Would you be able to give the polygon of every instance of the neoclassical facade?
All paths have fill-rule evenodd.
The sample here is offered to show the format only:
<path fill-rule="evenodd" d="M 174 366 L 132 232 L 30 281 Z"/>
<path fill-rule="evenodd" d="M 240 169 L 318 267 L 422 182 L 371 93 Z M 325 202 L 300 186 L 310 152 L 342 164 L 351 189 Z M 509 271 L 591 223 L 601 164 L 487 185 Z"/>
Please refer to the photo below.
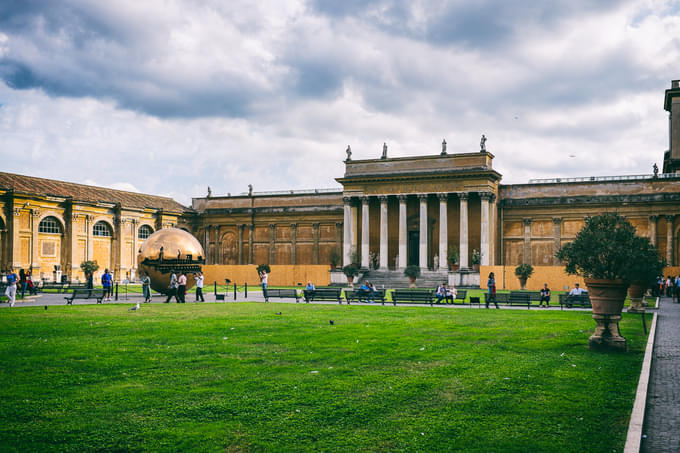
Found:
<path fill-rule="evenodd" d="M 137 251 L 145 239 L 156 230 L 181 224 L 186 208 L 169 198 L 128 192 L 0 172 L 0 268 L 32 269 L 34 276 L 52 280 L 56 270 L 70 279 L 84 278 L 79 266 L 82 261 L 96 260 L 100 266 L 97 276 L 109 267 L 117 280 L 135 277 Z"/>

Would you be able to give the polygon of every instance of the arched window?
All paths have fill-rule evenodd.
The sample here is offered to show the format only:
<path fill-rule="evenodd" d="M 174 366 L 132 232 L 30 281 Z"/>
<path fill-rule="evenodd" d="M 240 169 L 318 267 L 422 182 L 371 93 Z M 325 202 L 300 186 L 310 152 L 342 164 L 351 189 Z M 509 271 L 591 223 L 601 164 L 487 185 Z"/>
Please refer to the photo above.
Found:
<path fill-rule="evenodd" d="M 109 225 L 105 222 L 103 221 L 99 221 L 94 225 L 93 230 L 93 236 L 106 237 L 111 237 L 112 235 L 111 229 Z"/>
<path fill-rule="evenodd" d="M 40 222 L 39 227 L 39 233 L 61 234 L 62 230 L 60 222 L 54 217 L 50 216 L 51 217 L 46 217 Z"/>
<path fill-rule="evenodd" d="M 138 231 L 138 238 L 141 239 L 147 239 L 153 232 L 153 230 L 147 225 L 141 225 Z"/>

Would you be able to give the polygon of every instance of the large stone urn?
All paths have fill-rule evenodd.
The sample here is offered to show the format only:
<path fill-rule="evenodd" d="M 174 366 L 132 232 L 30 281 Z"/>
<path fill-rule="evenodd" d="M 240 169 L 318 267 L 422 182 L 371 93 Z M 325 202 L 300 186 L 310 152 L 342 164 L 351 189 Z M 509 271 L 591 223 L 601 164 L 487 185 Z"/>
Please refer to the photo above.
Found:
<path fill-rule="evenodd" d="M 585 283 L 587 287 L 592 306 L 593 318 L 597 324 L 596 329 L 589 339 L 589 343 L 590 349 L 621 350 L 625 351 L 627 349 L 626 340 L 619 332 L 619 323 L 621 319 L 621 314 L 626 296 L 628 285 L 620 280 L 612 280 L 592 279 L 586 278 Z"/>
<path fill-rule="evenodd" d="M 646 286 L 639 282 L 632 282 L 628 289 L 628 293 L 630 300 L 630 305 L 627 311 L 631 313 L 644 313 L 645 309 L 643 306 L 642 301 L 646 290 Z"/>

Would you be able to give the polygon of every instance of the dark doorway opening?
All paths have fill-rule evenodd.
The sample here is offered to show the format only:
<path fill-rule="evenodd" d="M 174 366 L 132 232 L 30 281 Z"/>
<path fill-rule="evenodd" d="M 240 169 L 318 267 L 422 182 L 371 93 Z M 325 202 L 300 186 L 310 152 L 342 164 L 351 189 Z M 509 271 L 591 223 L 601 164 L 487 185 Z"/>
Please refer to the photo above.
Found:
<path fill-rule="evenodd" d="M 408 265 L 419 265 L 419 231 L 410 231 L 408 234 L 408 259 L 407 261 Z"/>

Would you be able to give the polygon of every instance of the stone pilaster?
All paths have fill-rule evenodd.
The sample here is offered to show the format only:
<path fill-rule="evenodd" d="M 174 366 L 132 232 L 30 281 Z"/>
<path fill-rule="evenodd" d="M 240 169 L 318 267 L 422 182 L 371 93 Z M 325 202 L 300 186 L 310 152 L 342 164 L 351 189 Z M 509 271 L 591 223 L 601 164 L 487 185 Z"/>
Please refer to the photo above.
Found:
<path fill-rule="evenodd" d="M 85 216 L 86 226 L 86 248 L 87 246 L 86 260 L 89 261 L 93 260 L 93 234 L 94 216 L 89 214 Z"/>
<path fill-rule="evenodd" d="M 523 264 L 531 264 L 531 218 L 523 218 L 524 228 L 524 255 Z"/>
<path fill-rule="evenodd" d="M 388 270 L 388 213 L 387 196 L 379 196 L 380 204 L 380 238 L 379 261 L 380 270 Z"/>
<path fill-rule="evenodd" d="M 239 265 L 243 265 L 244 263 L 244 236 L 245 224 L 239 224 L 238 227 L 238 261 L 237 261 Z"/>
<path fill-rule="evenodd" d="M 492 193 L 489 202 L 489 220 L 490 230 L 489 234 L 490 248 L 489 265 L 496 265 L 496 250 L 497 228 L 497 210 L 495 202 L 496 200 L 496 195 Z"/>
<path fill-rule="evenodd" d="M 667 228 L 666 231 L 667 238 L 666 259 L 668 266 L 672 266 L 675 264 L 673 258 L 673 250 L 674 246 L 673 241 L 673 224 L 675 216 L 673 215 L 665 215 Z"/>
<path fill-rule="evenodd" d="M 362 204 L 362 217 L 361 240 L 361 268 L 368 268 L 370 263 L 369 262 L 369 234 L 370 236 L 369 227 L 370 224 L 369 219 L 369 197 L 365 196 L 361 198 Z"/>
<path fill-rule="evenodd" d="M 649 233 L 650 237 L 649 238 L 651 242 L 655 247 L 657 243 L 657 224 L 658 216 L 656 215 L 650 215 L 649 218 Z"/>
<path fill-rule="evenodd" d="M 249 231 L 248 232 L 249 249 L 248 258 L 248 264 L 254 264 L 254 233 L 255 225 L 253 224 L 249 224 L 248 227 Z"/>
<path fill-rule="evenodd" d="M 291 225 L 290 223 L 291 235 L 291 264 L 295 265 L 297 260 L 297 225 L 296 223 L 292 223 Z"/>
<path fill-rule="evenodd" d="M 448 269 L 448 222 L 447 218 L 448 202 L 448 193 L 440 193 L 437 194 L 439 201 L 439 261 L 438 265 L 440 269 Z"/>
<path fill-rule="evenodd" d="M 31 242 L 31 261 L 30 266 L 35 272 L 40 268 L 40 253 L 39 248 L 38 233 L 40 218 L 40 210 L 36 209 L 30 209 L 31 235 L 32 233 Z M 36 272 L 36 275 L 39 275 L 39 272 Z"/>
<path fill-rule="evenodd" d="M 428 198 L 427 194 L 418 194 L 419 204 L 419 235 L 420 233 L 419 242 L 419 265 L 422 270 L 426 270 L 428 266 L 428 238 L 427 198 Z"/>
<path fill-rule="evenodd" d="M 276 230 L 276 225 L 274 224 L 269 224 L 270 241 L 269 242 L 269 264 L 271 265 L 276 264 L 275 261 L 275 252 Z"/>
<path fill-rule="evenodd" d="M 407 260 L 407 204 L 406 206 L 407 199 L 407 195 L 398 195 L 399 205 L 399 233 L 398 256 L 398 268 L 403 270 L 406 266 Z"/>
<path fill-rule="evenodd" d="M 336 238 L 336 243 L 335 247 L 338 253 L 342 253 L 343 247 L 343 235 L 344 233 L 343 222 L 336 222 L 335 224 L 336 230 L 335 228 Z"/>
<path fill-rule="evenodd" d="M 553 220 L 553 235 L 554 239 L 553 252 L 553 265 L 557 266 L 561 264 L 559 259 L 557 258 L 556 254 L 561 248 L 561 230 L 562 218 L 555 217 L 551 220 Z"/>
<path fill-rule="evenodd" d="M 464 192 L 458 194 L 460 202 L 460 231 L 459 240 L 460 262 L 460 268 L 465 269 L 469 268 L 469 263 L 468 256 L 469 252 L 468 245 L 468 202 L 469 194 Z"/>
<path fill-rule="evenodd" d="M 320 223 L 312 223 L 313 231 L 313 264 L 317 265 L 319 264 L 320 246 Z"/>
<path fill-rule="evenodd" d="M 138 236 L 140 223 L 138 219 L 134 218 L 130 220 L 131 227 L 132 241 L 131 266 L 130 275 L 130 279 L 132 280 L 136 279 L 137 273 L 137 253 L 139 245 L 139 240 Z"/>
<path fill-rule="evenodd" d="M 205 257 L 206 264 L 214 264 L 211 262 L 210 245 L 210 235 L 211 225 L 205 225 L 204 228 L 204 252 L 206 256 Z"/>
<path fill-rule="evenodd" d="M 489 235 L 490 231 L 489 220 L 489 202 L 492 196 L 491 193 L 483 192 L 479 194 L 481 200 L 480 223 L 480 265 L 489 265 L 490 261 L 490 240 Z"/>
<path fill-rule="evenodd" d="M 343 233 L 343 266 L 351 264 L 352 238 L 353 240 L 352 228 L 353 222 L 352 218 L 351 199 L 350 197 L 343 197 L 344 214 L 343 219 L 344 230 Z"/>

